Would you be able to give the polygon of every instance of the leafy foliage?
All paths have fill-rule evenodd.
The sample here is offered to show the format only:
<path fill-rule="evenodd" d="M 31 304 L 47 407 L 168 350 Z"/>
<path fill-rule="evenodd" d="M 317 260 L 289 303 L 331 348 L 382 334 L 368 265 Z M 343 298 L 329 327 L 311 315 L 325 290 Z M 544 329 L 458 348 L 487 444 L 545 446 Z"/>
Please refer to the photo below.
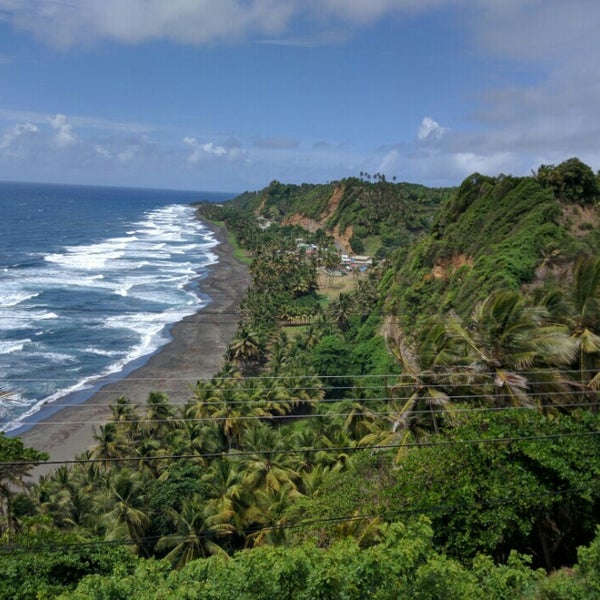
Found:
<path fill-rule="evenodd" d="M 111 406 L 111 420 L 95 430 L 95 446 L 70 468 L 62 467 L 19 494 L 6 481 L 18 482 L 43 455 L 0 436 L 5 521 L 3 550 L 18 552 L 19 562 L 0 556 L 13 597 L 53 596 L 84 598 L 304 598 L 514 598 L 592 598 L 598 595 L 598 511 L 600 506 L 597 392 L 600 385 L 599 274 L 600 235 L 592 225 L 572 233 L 563 226 L 566 202 L 576 202 L 584 215 L 592 214 L 595 194 L 586 166 L 571 161 L 528 178 L 471 176 L 456 190 L 433 190 L 366 175 L 325 185 L 296 186 L 273 182 L 262 192 L 247 192 L 225 205 L 201 205 L 202 216 L 223 222 L 246 256 L 251 283 L 242 305 L 238 331 L 229 344 L 221 373 L 193 385 L 186 405 L 173 406 L 163 392 L 151 392 L 141 407 L 119 397 Z M 376 264 L 340 293 L 319 290 L 319 274 L 338 267 L 341 236 L 376 256 Z M 66 550 L 45 558 L 58 579 L 37 560 L 43 538 Z M 558 570 L 548 578 L 535 567 Z M 23 567 L 35 574 L 25 582 Z"/>

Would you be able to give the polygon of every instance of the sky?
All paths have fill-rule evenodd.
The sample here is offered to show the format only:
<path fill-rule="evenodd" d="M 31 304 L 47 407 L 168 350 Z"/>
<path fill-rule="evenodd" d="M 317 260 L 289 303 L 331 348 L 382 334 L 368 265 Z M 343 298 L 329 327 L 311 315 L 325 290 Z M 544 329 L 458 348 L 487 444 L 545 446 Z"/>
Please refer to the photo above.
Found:
<path fill-rule="evenodd" d="M 68 183 L 237 192 L 262 189 L 274 179 L 287 183 L 322 183 L 367 172 L 430 186 L 458 185 L 470 173 L 526 175 L 541 164 L 556 164 L 576 155 L 596 171 L 600 168 L 600 3 L 596 0 L 0 0 L 0 180 Z"/>

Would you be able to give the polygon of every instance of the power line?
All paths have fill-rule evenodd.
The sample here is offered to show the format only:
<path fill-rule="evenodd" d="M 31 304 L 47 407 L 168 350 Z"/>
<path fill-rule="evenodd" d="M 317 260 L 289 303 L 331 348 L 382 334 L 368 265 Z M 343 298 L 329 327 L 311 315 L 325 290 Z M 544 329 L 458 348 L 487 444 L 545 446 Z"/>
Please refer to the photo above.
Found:
<path fill-rule="evenodd" d="M 553 440 L 578 437 L 593 437 L 600 435 L 600 431 L 587 431 L 583 432 L 577 432 L 528 436 L 512 436 L 493 438 L 487 438 L 456 440 L 406 442 L 399 444 L 384 444 L 364 446 L 328 446 L 316 448 L 278 449 L 273 448 L 265 449 L 232 450 L 228 452 L 220 451 L 189 454 L 178 454 L 155 456 L 140 455 L 133 457 L 80 458 L 65 460 L 43 461 L 0 461 L 0 466 L 64 465 L 72 464 L 117 463 L 129 462 L 194 459 L 236 458 L 244 456 L 306 454 L 321 452 L 345 452 L 391 450 L 396 450 L 403 448 L 447 447 L 460 445 L 499 444 Z"/>
<path fill-rule="evenodd" d="M 30 425 L 38 426 L 75 425 L 104 425 L 111 423 L 118 425 L 175 424 L 208 422 L 217 423 L 230 420 L 232 416 L 217 416 L 191 417 L 174 415 L 168 418 L 126 418 L 78 421 L 74 420 L 60 421 L 56 420 L 34 421 L 19 421 L 19 426 Z M 340 413 L 336 412 L 324 413 L 295 414 L 291 413 L 281 414 L 247 415 L 238 415 L 233 418 L 237 421 L 279 421 L 300 420 L 304 421 L 317 418 L 341 418 L 353 416 L 375 418 L 375 417 L 390 418 L 394 416 L 394 411 L 373 411 L 369 410 L 364 412 L 353 411 Z M 523 411 L 540 411 L 540 406 L 477 407 L 454 407 L 410 410 L 410 415 L 433 415 L 481 413 L 493 413 Z M 546 407 L 556 410 L 582 408 L 592 408 L 600 406 L 600 402 L 586 403 L 551 404 Z M 202 405 L 222 406 L 243 405 L 249 402 L 211 402 Z M 0 427 L 10 425 L 12 421 L 0 422 Z M 258 406 L 269 401 L 255 401 Z M 147 406 L 149 405 L 125 405 L 128 407 Z M 273 401 L 274 404 L 287 404 L 281 402 Z M 71 408 L 77 408 L 76 404 Z"/>
<path fill-rule="evenodd" d="M 117 383 L 124 380 L 137 382 L 170 381 L 187 381 L 211 383 L 214 381 L 221 382 L 260 381 L 279 380 L 289 381 L 307 379 L 318 379 L 322 380 L 339 379 L 361 380 L 396 379 L 402 378 L 421 379 L 441 378 L 452 376 L 465 375 L 481 377 L 497 377 L 497 371 L 481 370 L 474 369 L 472 363 L 450 365 L 449 370 L 440 372 L 423 370 L 416 373 L 394 372 L 371 374 L 336 373 L 332 374 L 300 374 L 288 373 L 273 375 L 218 376 L 218 374 L 204 377 L 166 375 L 168 376 L 140 377 L 131 376 L 107 377 L 98 376 L 102 384 Z M 574 376 L 597 374 L 599 369 L 561 369 L 555 368 L 549 369 L 539 368 L 531 370 L 518 370 L 514 372 L 524 377 L 538 375 L 561 375 L 570 374 Z M 73 377 L 16 377 L 9 380 L 17 382 L 78 382 L 81 378 Z M 445 385 L 449 387 L 471 386 L 472 382 L 452 382 L 435 384 L 420 384 L 429 387 L 439 387 Z M 395 386 L 410 386 L 415 384 L 409 381 L 408 383 L 394 383 Z M 530 384 L 547 383 L 544 379 L 538 381 L 534 379 Z M 352 389 L 340 385 L 339 389 Z M 509 368 L 502 369 L 511 372 Z"/>
<path fill-rule="evenodd" d="M 343 396 L 335 398 L 307 398 L 293 397 L 277 399 L 269 395 L 278 391 L 271 388 L 262 389 L 249 387 L 224 388 L 214 387 L 216 400 L 204 400 L 198 397 L 194 389 L 189 389 L 189 398 L 185 401 L 172 401 L 167 397 L 165 406 L 169 407 L 218 406 L 230 406 L 271 403 L 282 405 L 294 405 L 303 403 L 316 404 L 331 404 L 349 402 L 365 404 L 408 400 L 414 394 L 398 395 L 386 395 L 365 397 L 359 396 Z M 85 402 L 52 402 L 43 406 L 55 409 L 74 409 L 83 410 L 93 407 L 112 408 L 119 407 L 152 409 L 153 405 L 147 401 L 143 402 L 128 402 L 119 405 L 116 400 L 110 403 Z M 573 398 L 599 395 L 598 391 L 589 388 L 580 390 L 526 392 L 527 398 L 534 402 L 538 399 Z M 486 402 L 491 397 L 496 401 L 513 398 L 510 393 L 486 392 L 482 390 L 469 394 L 445 394 L 444 399 L 451 402 L 472 401 Z M 93 398 L 102 393 L 121 397 L 132 391 L 126 387 L 121 390 L 100 390 L 93 393 Z M 236 400 L 218 398 L 220 391 L 230 392 L 238 396 L 251 391 L 247 398 Z M 477 390 L 477 384 L 462 384 L 450 386 L 424 386 L 425 388 L 440 389 L 447 387 L 457 388 L 464 387 Z M 365 386 L 357 389 L 364 390 L 389 390 L 398 386 Z M 291 388 L 297 392 L 323 391 L 320 387 L 295 387 Z M 421 393 L 418 398 L 423 401 L 440 399 L 439 397 Z M 152 390 L 147 393 L 154 393 L 182 392 L 180 389 L 163 389 L 159 391 Z M 570 402 L 563 404 L 553 403 L 554 407 L 575 407 L 578 403 Z M 357 386 L 335 389 L 355 391 Z M 414 390 L 417 386 L 413 384 L 404 386 L 409 390 Z M 596 406 L 596 402 L 581 403 L 586 406 Z M 5 391 L 6 397 L 10 402 L 10 391 Z M 0 390 L 0 400 L 4 396 Z M 282 390 L 289 389 L 282 386 Z M 484 383 L 479 387 L 485 387 Z"/>
<path fill-rule="evenodd" d="M 241 532 L 235 532 L 248 536 L 275 531 L 308 528 L 321 525 L 338 525 L 343 523 L 381 519 L 385 522 L 390 522 L 394 519 L 403 515 L 433 514 L 443 512 L 465 510 L 465 502 L 458 504 L 453 504 L 421 506 L 369 514 L 356 514 L 283 523 L 260 527 L 248 528 Z M 50 550 L 62 550 L 70 548 L 80 548 L 102 546 L 116 546 L 120 545 L 135 546 L 156 542 L 160 539 L 167 536 L 172 540 L 185 540 L 188 536 L 193 536 L 199 539 L 218 538 L 226 539 L 231 534 L 220 534 L 217 530 L 204 529 L 185 532 L 176 532 L 161 536 L 143 536 L 137 540 L 130 539 L 110 540 L 93 540 L 68 543 L 34 544 L 6 544 L 0 545 L 0 553 L 8 553 L 17 550 L 33 551 Z M 513 495 L 509 497 L 479 498 L 473 504 L 479 507 L 484 506 L 490 507 L 514 504 L 518 504 L 530 498 L 561 497 L 584 492 L 593 493 L 588 487 L 578 487 L 561 490 L 549 490 L 545 493 Z"/>

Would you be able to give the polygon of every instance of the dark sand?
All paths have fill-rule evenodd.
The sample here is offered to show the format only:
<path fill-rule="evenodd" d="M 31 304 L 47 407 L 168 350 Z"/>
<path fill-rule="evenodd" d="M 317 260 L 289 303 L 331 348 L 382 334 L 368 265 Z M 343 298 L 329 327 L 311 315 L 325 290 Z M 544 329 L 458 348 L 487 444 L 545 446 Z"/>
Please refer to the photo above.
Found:
<path fill-rule="evenodd" d="M 190 387 L 198 380 L 210 378 L 217 373 L 223 364 L 224 353 L 236 330 L 239 321 L 238 307 L 247 289 L 249 279 L 247 267 L 233 257 L 233 248 L 226 242 L 224 230 L 211 226 L 219 243 L 213 250 L 218 257 L 218 263 L 210 267 L 208 275 L 200 281 L 201 292 L 209 296 L 211 300 L 204 309 L 176 324 L 171 331 L 172 340 L 149 359 L 147 363 L 118 381 L 107 384 L 85 402 L 64 408 L 44 419 L 20 435 L 26 445 L 48 453 L 52 464 L 39 466 L 32 474 L 35 478 L 39 475 L 55 469 L 60 462 L 72 460 L 92 445 L 94 428 L 105 423 L 110 415 L 109 405 L 121 396 L 127 397 L 132 404 L 143 404 L 151 391 L 165 392 L 173 403 L 183 403 L 191 397 Z"/>

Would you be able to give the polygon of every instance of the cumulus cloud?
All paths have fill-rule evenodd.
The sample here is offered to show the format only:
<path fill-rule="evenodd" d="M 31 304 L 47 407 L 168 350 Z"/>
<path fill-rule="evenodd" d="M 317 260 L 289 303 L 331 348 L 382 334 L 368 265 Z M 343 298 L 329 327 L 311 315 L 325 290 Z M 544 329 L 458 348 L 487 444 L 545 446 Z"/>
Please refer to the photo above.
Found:
<path fill-rule="evenodd" d="M 446 130 L 447 129 L 441 126 L 434 120 L 430 117 L 424 117 L 420 125 L 417 136 L 419 140 L 434 139 L 438 139 L 442 137 Z"/>
<path fill-rule="evenodd" d="M 201 161 L 210 156 L 223 156 L 227 154 L 227 150 L 222 146 L 216 145 L 211 142 L 205 143 L 203 144 L 199 143 L 195 137 L 185 137 L 183 140 L 185 144 L 191 148 L 191 153 L 188 157 L 188 163 L 196 163 Z"/>
<path fill-rule="evenodd" d="M 224 159 L 232 161 L 243 159 L 245 157 L 245 153 L 238 142 L 230 141 L 227 146 L 214 143 L 212 141 L 201 143 L 194 137 L 190 136 L 185 136 L 183 141 L 190 149 L 191 151 L 187 158 L 188 163 L 192 164 L 199 163 L 208 159 Z"/>
<path fill-rule="evenodd" d="M 72 126 L 68 123 L 66 115 L 61 114 L 57 114 L 53 117 L 49 117 L 48 120 L 55 132 L 54 141 L 57 147 L 64 148 L 72 145 L 78 140 L 72 131 Z"/>
<path fill-rule="evenodd" d="M 107 148 L 100 144 L 96 144 L 94 147 L 96 153 L 100 156 L 104 158 L 109 159 L 111 158 L 111 154 L 109 150 Z"/>
<path fill-rule="evenodd" d="M 5 130 L 0 141 L 0 153 L 8 157 L 17 157 L 24 154 L 32 137 L 39 133 L 38 127 L 30 123 L 16 124 Z"/>

